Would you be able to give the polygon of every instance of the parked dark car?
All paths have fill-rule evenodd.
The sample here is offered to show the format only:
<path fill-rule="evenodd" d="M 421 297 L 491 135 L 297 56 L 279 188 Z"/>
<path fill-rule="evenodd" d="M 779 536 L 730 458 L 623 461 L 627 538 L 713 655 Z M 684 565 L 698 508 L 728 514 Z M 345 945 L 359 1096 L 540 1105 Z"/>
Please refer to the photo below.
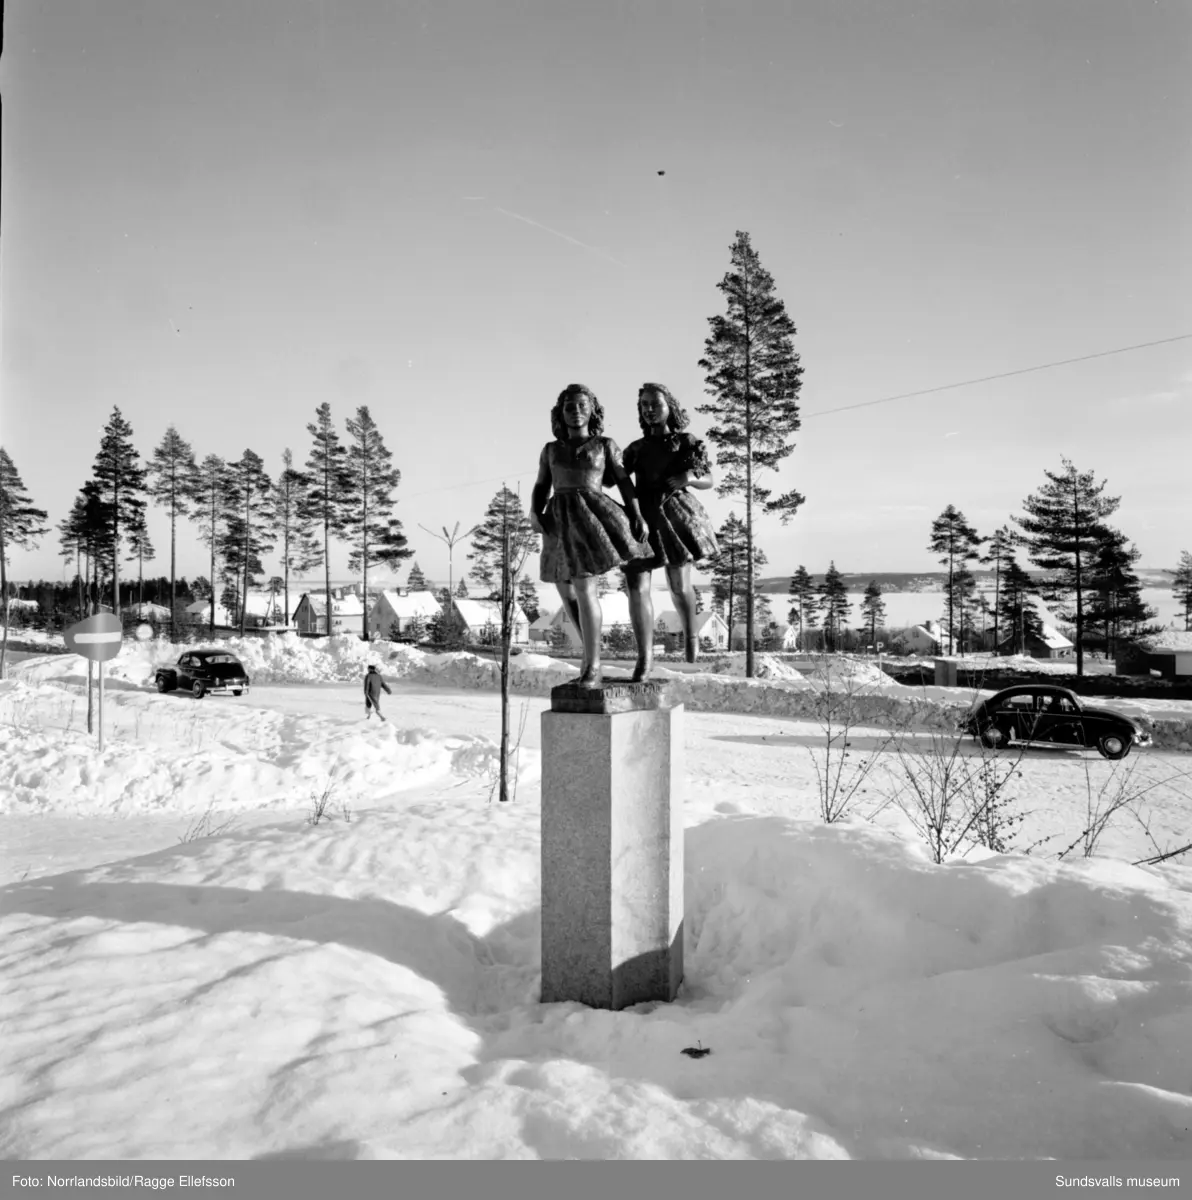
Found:
<path fill-rule="evenodd" d="M 975 737 L 988 748 L 1007 746 L 1012 742 L 1043 743 L 1095 748 L 1107 759 L 1123 759 L 1134 745 L 1150 745 L 1150 736 L 1133 720 L 1112 710 L 1087 706 L 1069 689 L 1048 685 L 1020 685 L 1007 688 L 976 704 L 959 722 L 960 730 Z"/>
<path fill-rule="evenodd" d="M 249 689 L 249 678 L 244 667 L 234 655 L 222 650 L 202 649 L 184 652 L 174 667 L 161 667 L 157 669 L 155 679 L 157 690 L 163 693 L 179 689 L 190 691 L 197 700 L 209 693 L 228 693 L 238 697 Z"/>

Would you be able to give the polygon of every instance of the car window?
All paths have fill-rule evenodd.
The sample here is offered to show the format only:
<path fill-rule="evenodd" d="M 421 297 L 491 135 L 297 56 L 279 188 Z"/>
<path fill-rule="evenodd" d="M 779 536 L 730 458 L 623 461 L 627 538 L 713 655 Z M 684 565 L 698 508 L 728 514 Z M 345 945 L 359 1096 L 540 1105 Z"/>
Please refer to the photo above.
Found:
<path fill-rule="evenodd" d="M 1031 709 L 1033 706 L 1033 697 L 1028 694 L 1019 694 L 1008 697 L 1003 703 L 1003 707 L 1015 709 Z"/>
<path fill-rule="evenodd" d="M 207 661 L 210 663 L 226 665 L 235 663 L 236 661 L 231 655 L 213 655 L 208 657 Z"/>
<path fill-rule="evenodd" d="M 184 655 L 179 661 L 180 666 L 188 668 L 192 665 L 192 656 L 188 655 Z"/>
<path fill-rule="evenodd" d="M 1058 709 L 1063 712 L 1072 713 L 1078 711 L 1076 706 L 1068 697 L 1061 697 L 1058 701 Z"/>
<path fill-rule="evenodd" d="M 1046 694 L 1036 696 L 1036 707 L 1038 711 L 1050 711 L 1053 706 L 1054 697 Z"/>

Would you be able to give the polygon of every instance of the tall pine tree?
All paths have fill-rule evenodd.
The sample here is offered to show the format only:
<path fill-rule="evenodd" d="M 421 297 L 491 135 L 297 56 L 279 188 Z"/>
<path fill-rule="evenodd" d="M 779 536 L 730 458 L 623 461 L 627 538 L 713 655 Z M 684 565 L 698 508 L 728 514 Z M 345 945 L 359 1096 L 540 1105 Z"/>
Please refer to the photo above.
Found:
<path fill-rule="evenodd" d="M 4 624 L 3 641 L 0 645 L 0 679 L 4 678 L 9 619 L 9 604 L 7 562 L 11 549 L 33 550 L 49 529 L 45 524 L 47 512 L 34 506 L 10 454 L 0 446 L 0 594 L 4 601 Z"/>
<path fill-rule="evenodd" d="M 306 475 L 294 468 L 292 451 L 287 447 L 282 454 L 283 468 L 274 486 L 272 498 L 272 526 L 275 539 L 281 542 L 280 550 L 283 572 L 282 579 L 285 610 L 284 623 L 288 626 L 293 618 L 289 598 L 289 584 L 291 571 L 306 572 L 321 562 L 305 497 L 309 481 Z"/>
<path fill-rule="evenodd" d="M 214 454 L 208 454 L 197 468 L 191 480 L 191 497 L 194 501 L 189 510 L 192 521 L 198 526 L 200 539 L 209 547 L 211 588 L 209 597 L 210 605 L 209 630 L 213 635 L 215 626 L 216 584 L 217 577 L 216 560 L 223 541 L 225 531 L 228 467 L 225 460 Z"/>
<path fill-rule="evenodd" d="M 846 620 L 850 617 L 851 607 L 843 579 L 833 560 L 824 576 L 824 580 L 820 593 L 820 606 L 824 616 L 823 622 L 826 646 L 834 651 L 839 651 Z"/>
<path fill-rule="evenodd" d="M 141 508 L 128 530 L 129 554 L 127 561 L 138 565 L 138 575 L 137 592 L 138 604 L 144 604 L 144 562 L 153 560 L 157 555 L 147 528 L 145 509 Z"/>
<path fill-rule="evenodd" d="M 717 447 L 717 464 L 726 469 L 717 488 L 719 496 L 740 495 L 745 501 L 745 553 L 746 677 L 754 675 L 754 504 L 765 513 L 777 513 L 784 524 L 794 516 L 805 497 L 793 490 L 775 498 L 755 480 L 758 470 L 777 470 L 780 462 L 794 451 L 793 437 L 800 426 L 798 402 L 802 371 L 793 343 L 795 327 L 775 289 L 773 278 L 762 266 L 748 234 L 739 230 L 729 252 L 731 267 L 718 286 L 727 301 L 727 313 L 709 318 L 711 328 L 699 366 L 705 371 L 705 389 L 714 400 L 696 410 L 714 417 L 717 423 L 708 432 L 708 437 Z"/>
<path fill-rule="evenodd" d="M 819 608 L 819 600 L 814 581 L 804 565 L 796 567 L 788 588 L 788 594 L 792 599 L 788 612 L 788 623 L 793 624 L 797 622 L 799 631 L 798 648 L 802 651 L 807 649 L 805 638 L 808 632 L 817 625 L 817 615 Z"/>
<path fill-rule="evenodd" d="M 869 643 L 876 648 L 878 627 L 882 627 L 886 619 L 886 608 L 881 589 L 875 580 L 871 579 L 865 590 L 861 603 L 861 608 L 869 629 Z"/>
<path fill-rule="evenodd" d="M 309 482 L 305 495 L 305 516 L 322 530 L 320 561 L 324 568 L 326 611 L 326 635 L 332 634 L 333 607 L 330 577 L 330 544 L 332 536 L 341 537 L 346 533 L 346 514 L 352 489 L 352 479 L 348 466 L 347 453 L 333 424 L 329 402 L 324 402 L 316 411 L 316 422 L 308 424 L 307 429 L 313 440 L 311 452 L 306 464 Z"/>
<path fill-rule="evenodd" d="M 120 617 L 119 564 L 121 540 L 142 522 L 145 504 L 146 471 L 132 442 L 132 429 L 117 407 L 104 430 L 100 449 L 94 462 L 93 477 L 100 488 L 111 524 L 111 568 L 113 607 L 116 616 Z"/>
<path fill-rule="evenodd" d="M 1054 573 L 1045 596 L 1051 603 L 1064 604 L 1071 598 L 1073 606 L 1056 613 L 1075 626 L 1076 675 L 1083 676 L 1083 637 L 1085 625 L 1085 600 L 1092 563 L 1107 533 L 1106 521 L 1118 508 L 1121 498 L 1102 495 L 1107 482 L 1096 483 L 1092 472 L 1080 472 L 1064 457 L 1062 472 L 1044 471 L 1048 481 L 1023 501 L 1025 516 L 1013 518 L 1023 531 L 1021 536 L 1032 561 L 1043 570 Z"/>
<path fill-rule="evenodd" d="M 260 456 L 247 448 L 239 460 L 228 465 L 225 493 L 223 556 L 229 572 L 236 580 L 236 589 L 239 599 L 239 617 L 240 635 L 244 636 L 251 586 L 264 571 L 262 556 L 272 550 L 275 542 L 272 506 L 274 487 Z"/>
<path fill-rule="evenodd" d="M 411 554 L 400 521 L 393 516 L 396 501 L 391 493 L 400 485 L 401 473 L 392 463 L 393 455 L 387 448 L 367 406 L 361 406 L 346 423 L 349 445 L 346 463 L 349 486 L 345 491 L 344 532 L 352 546 L 349 556 L 349 571 L 363 570 L 362 594 L 363 598 L 362 637 L 367 641 L 369 612 L 368 573 L 370 565 L 384 565 L 394 570 Z"/>
<path fill-rule="evenodd" d="M 938 561 L 948 569 L 948 578 L 946 586 L 948 622 L 948 654 L 952 655 L 954 648 L 954 620 L 957 591 L 955 584 L 956 568 L 980 557 L 979 549 L 982 540 L 973 527 L 969 524 L 962 513 L 950 503 L 933 522 L 928 550 L 941 556 Z"/>
<path fill-rule="evenodd" d="M 1001 643 L 999 633 L 1001 581 L 1006 565 L 1013 556 L 1015 537 L 1010 529 L 1003 525 L 988 539 L 988 552 L 978 560 L 984 565 L 991 565 L 994 569 L 993 636 L 994 651 L 996 654 Z"/>
<path fill-rule="evenodd" d="M 176 575 L 176 530 L 178 517 L 188 515 L 196 468 L 195 456 L 192 448 L 171 423 L 147 465 L 148 495 L 160 506 L 166 509 L 170 523 L 170 595 L 171 633 L 174 627 L 177 598 Z"/>
<path fill-rule="evenodd" d="M 1142 585 L 1133 567 L 1141 556 L 1137 548 L 1129 544 L 1124 534 L 1110 527 L 1093 560 L 1090 584 L 1089 623 L 1100 627 L 1104 637 L 1106 655 L 1113 659 L 1119 640 L 1157 631 L 1157 627 L 1147 627 L 1156 617 L 1156 611 L 1145 604 L 1142 595 Z"/>

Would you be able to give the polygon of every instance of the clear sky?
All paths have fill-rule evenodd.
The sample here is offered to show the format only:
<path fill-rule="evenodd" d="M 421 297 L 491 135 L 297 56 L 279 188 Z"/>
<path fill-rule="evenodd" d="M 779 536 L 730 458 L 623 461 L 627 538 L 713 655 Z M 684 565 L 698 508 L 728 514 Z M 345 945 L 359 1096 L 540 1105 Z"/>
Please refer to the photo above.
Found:
<path fill-rule="evenodd" d="M 929 522 L 950 502 L 989 534 L 1068 456 L 1123 497 L 1117 520 L 1150 566 L 1171 566 L 1191 543 L 1192 339 L 896 402 L 832 411 L 886 397 L 1192 333 L 1191 8 L 1174 0 L 947 0 L 489 3 L 122 0 L 9 0 L 3 52 L 3 444 L 53 524 L 61 521 L 91 470 L 104 424 L 119 405 L 145 458 L 172 422 L 201 456 L 257 451 L 275 473 L 287 446 L 304 462 L 315 408 L 328 400 L 338 423 L 367 403 L 403 471 L 398 511 L 423 570 L 445 578 L 447 549 L 418 528 L 474 524 L 503 479 L 528 494 L 554 396 L 572 380 L 594 388 L 622 445 L 636 436 L 635 391 L 645 379 L 664 381 L 689 407 L 705 402 L 699 360 L 736 230 L 748 231 L 798 329 L 804 426 L 774 486 L 808 497 L 791 525 L 764 518 L 756 533 L 773 571 L 930 570 Z M 63 578 L 56 533 L 36 553 L 14 553 L 10 577 Z M 179 573 L 206 573 L 206 552 L 189 526 L 180 535 Z M 168 532 L 159 511 L 149 527 L 159 552 L 151 573 L 168 573 Z M 717 523 L 741 502 L 701 493 Z M 336 549 L 331 573 L 346 576 L 346 549 Z"/>

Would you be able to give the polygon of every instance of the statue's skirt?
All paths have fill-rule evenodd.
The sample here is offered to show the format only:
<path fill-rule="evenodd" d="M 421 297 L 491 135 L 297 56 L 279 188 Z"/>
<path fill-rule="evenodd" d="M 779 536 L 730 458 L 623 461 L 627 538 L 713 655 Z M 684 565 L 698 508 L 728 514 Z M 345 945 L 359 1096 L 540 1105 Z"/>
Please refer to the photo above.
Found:
<path fill-rule="evenodd" d="M 663 495 L 642 488 L 639 492 L 639 501 L 644 519 L 648 525 L 651 554 L 643 560 L 636 560 L 630 564 L 631 569 L 650 570 L 713 558 L 720 550 L 708 515 L 697 499 L 683 489 Z"/>
<path fill-rule="evenodd" d="M 560 583 L 580 577 L 601 575 L 634 560 L 650 557 L 653 552 L 649 544 L 635 539 L 623 508 L 602 491 L 577 488 L 562 488 L 555 491 L 546 507 L 546 528 L 550 531 L 543 536 L 540 577 L 543 582 Z"/>

